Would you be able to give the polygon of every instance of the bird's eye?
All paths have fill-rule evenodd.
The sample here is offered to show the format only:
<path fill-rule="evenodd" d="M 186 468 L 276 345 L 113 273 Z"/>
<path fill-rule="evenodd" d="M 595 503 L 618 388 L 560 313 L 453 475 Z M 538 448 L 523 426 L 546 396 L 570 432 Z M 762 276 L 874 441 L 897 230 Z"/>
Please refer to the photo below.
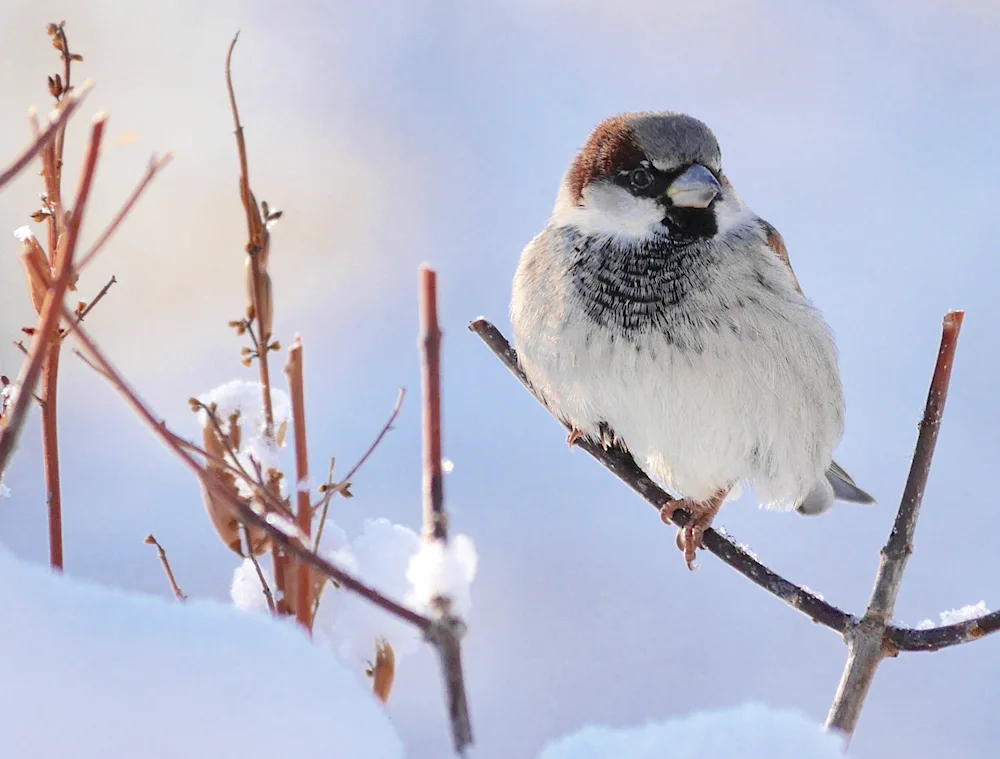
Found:
<path fill-rule="evenodd" d="M 637 190 L 644 190 L 649 188 L 653 183 L 653 177 L 649 170 L 643 167 L 638 167 L 630 172 L 630 182 L 633 188 Z"/>

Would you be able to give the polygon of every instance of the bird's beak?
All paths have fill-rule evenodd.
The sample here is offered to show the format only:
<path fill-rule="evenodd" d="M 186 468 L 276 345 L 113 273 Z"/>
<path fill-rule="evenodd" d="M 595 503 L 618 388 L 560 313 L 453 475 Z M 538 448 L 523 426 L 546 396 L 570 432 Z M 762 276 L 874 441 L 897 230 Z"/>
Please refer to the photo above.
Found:
<path fill-rule="evenodd" d="M 667 190 L 666 195 L 675 207 L 702 209 L 707 208 L 721 191 L 721 186 L 713 174 L 705 166 L 698 164 L 694 164 L 687 170 L 673 181 Z"/>

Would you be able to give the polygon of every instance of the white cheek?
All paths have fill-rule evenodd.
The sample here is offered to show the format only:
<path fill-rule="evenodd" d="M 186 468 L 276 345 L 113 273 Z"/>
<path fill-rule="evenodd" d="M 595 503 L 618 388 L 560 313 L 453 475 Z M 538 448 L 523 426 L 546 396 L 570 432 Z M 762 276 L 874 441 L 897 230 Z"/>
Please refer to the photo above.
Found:
<path fill-rule="evenodd" d="M 584 188 L 580 204 L 574 203 L 565 190 L 561 191 L 554 209 L 552 219 L 557 226 L 575 226 L 584 234 L 647 238 L 654 231 L 662 234 L 665 230 L 662 224 L 665 208 L 653 199 L 637 198 L 621 188 L 611 184 L 602 183 Z"/>
<path fill-rule="evenodd" d="M 728 187 L 723 196 L 716 203 L 714 208 L 718 230 L 717 236 L 723 236 L 734 228 L 745 226 L 756 221 L 757 217 L 743 202 L 734 189 Z"/>

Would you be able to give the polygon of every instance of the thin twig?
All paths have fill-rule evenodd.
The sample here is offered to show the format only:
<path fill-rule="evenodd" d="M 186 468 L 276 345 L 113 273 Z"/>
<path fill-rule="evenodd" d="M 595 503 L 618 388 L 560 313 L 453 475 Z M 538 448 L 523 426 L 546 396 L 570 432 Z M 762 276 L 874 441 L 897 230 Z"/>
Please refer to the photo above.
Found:
<path fill-rule="evenodd" d="M 63 307 L 63 298 L 75 274 L 73 260 L 80 223 L 83 217 L 98 157 L 106 118 L 100 115 L 93 122 L 90 141 L 82 169 L 72 221 L 67 232 L 62 253 L 56 257 L 55 280 L 47 293 L 33 338 L 30 356 L 24 363 L 18 380 L 19 396 L 8 416 L 8 421 L 0 437 L 0 472 L 4 471 L 14 450 L 39 378 L 50 358 L 49 345 L 58 339 L 58 325 Z M 46 475 L 49 497 L 50 559 L 53 567 L 62 568 L 61 519 L 59 503 L 57 450 L 53 433 L 52 437 L 44 433 Z M 54 391 L 49 397 L 43 389 L 43 433 L 53 432 L 45 422 L 48 417 L 54 423 L 55 403 Z M 55 493 L 53 493 L 53 474 L 55 478 Z M 47 390 L 55 390 L 54 383 Z M 52 382 L 53 378 L 47 375 L 46 379 Z"/>
<path fill-rule="evenodd" d="M 155 546 L 158 554 L 159 559 L 167 577 L 171 589 L 178 601 L 183 603 L 187 600 L 186 596 L 181 590 L 177 583 L 165 551 L 161 545 L 151 533 L 145 538 L 144 543 Z"/>
<path fill-rule="evenodd" d="M 827 728 L 839 731 L 849 738 L 853 735 L 862 708 L 878 667 L 883 659 L 898 653 L 887 638 L 886 633 L 893 614 L 904 570 L 913 548 L 913 538 L 946 402 L 955 352 L 964 314 L 953 310 L 944 317 L 940 346 L 907 482 L 891 533 L 881 553 L 881 562 L 867 611 L 859 623 L 847 631 L 848 660 L 827 720 Z"/>
<path fill-rule="evenodd" d="M 261 494 L 264 504 L 262 508 L 255 508 L 230 492 L 217 475 L 203 466 L 175 440 L 175 436 L 157 419 L 137 394 L 117 371 L 90 337 L 85 325 L 81 324 L 74 333 L 74 339 L 79 342 L 83 350 L 108 378 L 113 387 L 146 425 L 214 495 L 233 509 L 241 522 L 252 525 L 265 532 L 274 544 L 283 548 L 294 558 L 304 561 L 320 574 L 335 581 L 348 590 L 360 595 L 389 613 L 415 626 L 426 634 L 436 625 L 435 621 L 385 596 L 314 552 L 301 541 L 295 524 L 275 513 L 263 513 L 273 509 L 276 498 L 268 489 Z M 70 319 L 73 313 L 64 305 L 63 311 Z"/>
<path fill-rule="evenodd" d="M 806 615 L 816 622 L 842 635 L 859 623 L 857 618 L 772 571 L 731 541 L 710 528 L 703 537 L 706 549 L 732 568 L 765 590 Z M 921 630 L 892 626 L 886 628 L 886 639 L 900 651 L 932 651 L 968 642 L 1000 631 L 1000 610 L 959 624 Z M 595 459 L 658 511 L 671 497 L 640 469 L 630 454 L 617 447 L 606 449 L 585 437 L 575 444 Z M 469 324 L 470 330 L 477 334 L 500 361 L 544 407 L 544 400 L 538 396 L 519 365 L 516 353 L 496 327 L 483 318 Z M 690 517 L 685 510 L 675 509 L 670 519 L 682 527 Z"/>
<path fill-rule="evenodd" d="M 30 404 L 34 397 L 35 388 L 40 377 L 45 356 L 48 337 L 57 326 L 62 308 L 61 300 L 68 286 L 72 276 L 72 267 L 67 265 L 62 268 L 48 291 L 33 335 L 32 342 L 15 383 L 18 389 L 18 396 L 6 416 L 7 423 L 0 432 L 0 473 L 4 472 L 15 449 Z"/>
<path fill-rule="evenodd" d="M 42 373 L 41 410 L 44 471 L 47 494 L 50 559 L 51 566 L 58 570 L 63 570 L 62 510 L 60 465 L 58 445 L 58 379 L 61 343 L 60 335 L 56 331 L 50 337 Z M 64 229 L 58 228 L 53 239 L 58 241 L 56 247 L 49 251 L 50 259 L 58 266 L 73 267 L 75 251 L 97 162 L 106 116 L 101 116 L 94 123 L 90 145 L 84 161 L 84 166 L 69 219 Z M 54 177 L 46 176 L 47 186 L 58 188 L 56 194 L 61 195 L 60 176 L 61 144 L 55 155 L 56 173 Z M 59 226 L 59 217 L 50 217 L 50 230 Z M 70 65 L 67 58 L 67 72 Z"/>
<path fill-rule="evenodd" d="M 63 76 L 64 80 L 61 93 L 56 99 L 59 104 L 72 92 L 71 73 L 73 57 L 69 49 L 68 39 L 65 33 L 63 22 L 59 24 L 49 24 L 50 35 L 55 37 L 60 43 L 58 47 L 63 61 Z M 56 172 L 61 174 L 61 167 L 63 152 L 63 146 L 65 134 L 65 129 L 61 129 L 58 133 L 56 139 L 56 144 L 54 153 L 56 157 Z"/>
<path fill-rule="evenodd" d="M 423 472 L 423 540 L 446 544 L 448 539 L 448 522 L 443 500 L 441 420 L 440 363 L 441 333 L 438 322 L 436 272 L 425 265 L 420 267 L 419 280 L 421 341 Z M 461 654 L 461 639 L 465 632 L 465 625 L 452 609 L 452 598 L 439 595 L 431 599 L 431 610 L 439 624 L 429 637 L 438 651 L 444 677 L 453 742 L 456 752 L 462 755 L 473 742 L 473 738 L 464 681 Z"/>
<path fill-rule="evenodd" d="M 273 617 L 276 613 L 276 607 L 272 593 L 266 578 L 254 553 L 250 538 L 249 532 L 245 524 L 241 524 L 241 529 L 243 533 L 246 547 L 246 555 L 253 565 L 262 588 L 262 592 L 264 596 L 269 610 Z"/>
<path fill-rule="evenodd" d="M 248 457 L 254 462 L 256 469 L 255 476 L 251 475 L 243 465 L 229 437 L 223 429 L 215 412 L 208 406 L 197 399 L 192 399 L 188 401 L 196 404 L 193 408 L 204 411 L 218 438 L 231 460 L 231 462 L 210 453 L 202 447 L 175 436 L 178 443 L 200 455 L 217 466 L 227 471 L 236 478 L 242 480 L 253 489 L 259 492 L 267 489 L 259 462 L 255 461 L 252 455 Z M 293 518 L 293 514 L 280 498 L 274 500 L 282 506 L 278 512 L 289 518 Z"/>
<path fill-rule="evenodd" d="M 345 490 L 351 484 L 352 479 L 373 453 L 387 433 L 393 428 L 392 426 L 400 411 L 406 392 L 405 388 L 400 388 L 397 400 L 390 416 L 372 443 L 362 456 L 351 468 L 343 479 L 337 483 L 333 482 L 334 465 L 335 459 L 331 457 L 327 479 L 323 491 L 324 496 L 319 508 L 321 513 L 313 546 L 314 550 L 318 550 L 332 497 L 337 493 Z"/>
<path fill-rule="evenodd" d="M 105 296 L 113 285 L 117 283 L 116 277 L 112 276 L 110 280 L 105 284 L 92 301 L 83 308 L 76 316 L 76 321 L 65 329 L 62 333 L 61 340 L 65 341 L 76 325 L 83 321 L 90 313 L 94 308 Z"/>
<path fill-rule="evenodd" d="M 379 432 L 374 440 L 366 451 L 350 469 L 338 485 L 349 484 L 357 473 L 372 455 L 387 433 L 393 429 L 393 425 L 400 412 L 406 392 L 405 388 L 400 388 L 395 405 L 388 419 Z"/>
<path fill-rule="evenodd" d="M 296 521 L 299 529 L 309 542 L 311 532 L 312 512 L 310 498 L 304 391 L 303 349 L 301 340 L 297 335 L 288 352 L 288 361 L 285 368 L 291 405 L 296 467 Z M 296 562 L 296 577 L 294 609 L 297 622 L 307 631 L 312 630 L 312 590 L 309 566 L 303 562 Z"/>
<path fill-rule="evenodd" d="M 152 156 L 144 176 L 97 240 L 82 257 L 77 268 L 81 270 L 101 251 L 103 247 L 119 227 L 158 172 L 169 164 L 173 157 L 170 152 L 160 157 Z"/>
<path fill-rule="evenodd" d="M 86 82 L 79 89 L 58 111 L 56 116 L 34 139 L 32 143 L 14 160 L 12 164 L 0 173 L 0 189 L 28 166 L 33 159 L 44 149 L 48 147 L 50 142 L 56 134 L 67 122 L 69 118 L 85 98 L 92 87 L 91 82 Z"/>
<path fill-rule="evenodd" d="M 232 80 L 231 67 L 232 54 L 238 39 L 238 32 L 231 42 L 227 52 L 225 67 L 226 84 L 232 113 L 240 167 L 240 182 L 241 200 L 244 206 L 248 235 L 247 252 L 251 269 L 250 288 L 255 321 L 260 332 L 257 347 L 257 355 L 263 395 L 267 436 L 273 436 L 273 408 L 270 390 L 268 359 L 268 348 L 271 336 L 268 315 L 271 309 L 269 304 L 264 303 L 262 281 L 269 242 L 269 234 L 261 217 L 249 183 L 248 161 L 243 129 L 240 119 Z"/>
<path fill-rule="evenodd" d="M 258 334 L 256 354 L 258 365 L 265 419 L 264 438 L 273 439 L 275 430 L 268 357 L 271 341 L 271 323 L 273 308 L 269 275 L 266 270 L 269 247 L 269 233 L 259 211 L 255 197 L 250 189 L 246 148 L 243 131 L 239 116 L 231 72 L 231 63 L 233 51 L 238 39 L 238 32 L 231 42 L 226 54 L 225 71 L 226 83 L 233 119 L 240 166 L 240 193 L 246 217 L 248 236 L 246 247 L 250 297 L 253 311 L 253 322 L 257 324 Z M 288 612 L 290 605 L 287 598 L 286 559 L 280 546 L 275 546 L 272 555 L 275 585 L 278 595 L 278 612 L 284 614 Z M 252 335 L 254 327 L 252 322 L 248 328 Z"/>
<path fill-rule="evenodd" d="M 105 284 L 95 297 L 80 313 L 78 317 L 77 322 L 83 321 L 93 309 L 105 296 L 113 285 L 117 283 L 116 277 L 113 275 L 109 281 Z"/>
<path fill-rule="evenodd" d="M 325 482 L 321 489 L 323 496 L 323 500 L 316 506 L 320 511 L 320 517 L 313 543 L 313 550 L 318 551 L 322 537 L 330 503 L 336 490 L 333 480 L 336 458 L 331 456 L 328 468 L 328 474 Z"/>
<path fill-rule="evenodd" d="M 419 272 L 420 294 L 420 319 L 422 355 L 421 367 L 422 377 L 423 457 L 423 527 L 425 539 L 435 539 L 447 543 L 447 516 L 443 507 L 443 486 L 441 430 L 440 371 L 440 352 L 441 336 L 437 313 L 436 272 L 422 265 Z"/>

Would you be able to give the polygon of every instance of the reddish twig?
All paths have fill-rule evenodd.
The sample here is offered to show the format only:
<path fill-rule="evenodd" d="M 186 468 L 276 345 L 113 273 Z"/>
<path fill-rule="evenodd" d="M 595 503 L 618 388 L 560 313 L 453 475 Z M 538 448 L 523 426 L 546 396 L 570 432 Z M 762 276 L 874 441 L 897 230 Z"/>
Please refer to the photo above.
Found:
<path fill-rule="evenodd" d="M 311 531 L 312 512 L 310 499 L 305 410 L 303 366 L 303 352 L 301 340 L 297 335 L 288 352 L 288 361 L 285 368 L 291 404 L 296 466 L 296 495 L 297 509 L 296 522 L 299 529 L 308 542 Z M 312 615 L 311 582 L 309 566 L 303 562 L 297 562 L 294 605 L 294 610 L 297 622 L 306 630 L 312 631 Z"/>
<path fill-rule="evenodd" d="M 240 119 L 231 74 L 231 59 L 238 37 L 238 32 L 231 42 L 227 52 L 225 67 L 225 77 L 232 115 L 240 165 L 240 191 L 247 224 L 248 240 L 246 248 L 250 270 L 249 287 L 256 324 L 259 332 L 257 353 L 261 384 L 263 389 L 263 400 L 268 434 L 273 436 L 273 408 L 270 390 L 268 359 L 268 347 L 270 340 L 270 316 L 272 309 L 270 302 L 265 302 L 263 280 L 269 246 L 269 233 L 260 215 L 255 198 L 250 188 L 248 172 L 248 161 L 243 129 Z"/>
<path fill-rule="evenodd" d="M 887 640 L 886 632 L 891 621 L 903 574 L 909 557 L 913 550 L 913 538 L 945 406 L 956 349 L 964 314 L 953 310 L 944 317 L 940 346 L 907 482 L 890 536 L 881 553 L 881 562 L 870 601 L 865 616 L 847 631 L 848 660 L 827 720 L 827 727 L 842 733 L 849 739 L 853 734 L 868 692 L 878 667 L 883 659 L 899 653 Z"/>
<path fill-rule="evenodd" d="M 55 116 L 44 129 L 37 134 L 31 144 L 14 160 L 12 164 L 0 173 L 0 188 L 15 177 L 29 165 L 32 160 L 48 147 L 55 136 L 67 122 L 69 118 L 78 107 L 90 90 L 92 85 L 87 81 L 78 91 L 61 106 Z"/>
<path fill-rule="evenodd" d="M 440 377 L 440 354 L 441 334 L 438 323 L 436 287 L 436 273 L 424 265 L 420 270 L 420 315 L 422 358 L 421 366 L 422 378 L 423 458 L 423 525 L 425 538 L 447 542 L 447 517 L 443 507 L 443 488 L 441 428 Z"/>
<path fill-rule="evenodd" d="M 265 419 L 265 437 L 273 438 L 275 431 L 268 357 L 270 346 L 273 301 L 271 294 L 270 278 L 266 270 L 270 239 L 266 225 L 260 214 L 255 197 L 250 189 L 247 154 L 242 125 L 239 116 L 231 72 L 232 54 L 238 39 L 238 32 L 231 42 L 226 54 L 225 71 L 226 83 L 234 125 L 240 168 L 240 194 L 245 213 L 248 233 L 247 252 L 248 292 L 252 307 L 252 322 L 249 327 L 252 336 L 255 322 L 258 332 L 255 342 Z M 285 615 L 289 610 L 286 576 L 286 559 L 280 546 L 276 546 L 272 553 L 274 580 L 278 595 L 278 612 Z"/>
<path fill-rule="evenodd" d="M 423 540 L 448 543 L 448 522 L 443 501 L 440 374 L 440 352 L 441 334 L 438 322 L 436 272 L 424 265 L 419 270 L 422 389 L 423 487 Z M 466 625 L 453 613 L 451 598 L 438 596 L 431 600 L 431 609 L 439 623 L 430 638 L 438 650 L 444 676 L 453 742 L 456 752 L 462 755 L 473 740 L 464 681 L 461 654 L 461 641 Z"/>
<path fill-rule="evenodd" d="M 72 331 L 75 325 L 83 321 L 106 295 L 112 286 L 117 283 L 116 277 L 112 276 L 110 280 L 106 283 L 91 302 L 87 304 L 79 304 L 84 307 L 78 310 L 75 323 L 64 329 L 61 339 L 64 341 Z"/>
<path fill-rule="evenodd" d="M 169 164 L 173 157 L 170 152 L 161 157 L 151 156 L 146 172 L 136 187 L 120 208 L 116 215 L 91 247 L 81 258 L 77 268 L 81 270 L 90 263 L 121 225 L 143 193 L 159 171 Z"/>
<path fill-rule="evenodd" d="M 257 527 L 267 534 L 274 544 L 283 548 L 294 558 L 304 561 L 320 574 L 333 580 L 349 591 L 356 593 L 391 614 L 415 626 L 426 634 L 435 626 L 434 620 L 420 614 L 385 596 L 312 551 L 310 547 L 302 542 L 297 528 L 293 523 L 274 513 L 276 496 L 267 489 L 258 490 L 264 508 L 256 508 L 231 493 L 214 473 L 202 466 L 194 456 L 177 443 L 175 436 L 153 414 L 95 344 L 84 325 L 79 325 L 73 336 L 91 360 L 140 419 L 216 497 L 225 502 L 234 510 L 241 522 Z M 73 314 L 64 304 L 63 310 L 69 319 Z"/>
<path fill-rule="evenodd" d="M 34 336 L 31 351 L 20 385 L 20 394 L 0 443 L 0 472 L 5 466 L 21 429 L 26 407 L 18 408 L 21 402 L 27 403 L 32 398 L 40 375 L 42 383 L 40 399 L 42 418 L 44 469 L 47 491 L 50 554 L 50 565 L 61 571 L 63 564 L 61 490 L 59 471 L 57 413 L 57 385 L 60 338 L 58 330 L 63 297 L 75 277 L 74 258 L 80 228 L 97 163 L 106 119 L 103 115 L 95 118 L 78 186 L 72 215 L 64 234 L 49 234 L 58 247 L 50 248 L 49 255 L 57 281 L 49 288 Z M 36 266 L 38 262 L 28 257 L 25 265 Z M 54 184 L 53 178 L 46 176 L 47 187 Z M 36 273 L 45 281 L 49 279 L 46 273 Z M 50 231 L 54 223 L 50 218 Z"/>
<path fill-rule="evenodd" d="M 151 533 L 145 538 L 144 543 L 155 546 L 160 561 L 168 580 L 171 589 L 177 600 L 182 603 L 186 601 L 187 597 L 181 590 L 177 583 L 165 551 L 161 545 Z"/>
<path fill-rule="evenodd" d="M 22 365 L 16 382 L 18 393 L 16 400 L 5 416 L 6 424 L 0 432 L 0 473 L 4 472 L 16 447 L 30 404 L 35 398 L 34 392 L 42 371 L 49 335 L 53 334 L 57 327 L 62 309 L 62 299 L 68 287 L 73 275 L 71 258 L 66 258 L 57 273 L 54 281 L 48 290 L 33 335 L 30 348 Z"/>

